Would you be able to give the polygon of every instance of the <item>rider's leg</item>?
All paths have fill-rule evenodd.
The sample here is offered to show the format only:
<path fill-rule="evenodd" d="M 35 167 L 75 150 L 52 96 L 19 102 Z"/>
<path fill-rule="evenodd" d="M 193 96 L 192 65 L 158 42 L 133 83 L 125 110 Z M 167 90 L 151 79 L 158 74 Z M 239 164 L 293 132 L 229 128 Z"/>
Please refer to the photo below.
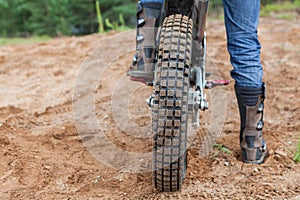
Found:
<path fill-rule="evenodd" d="M 164 0 L 144 0 L 139 2 L 137 8 L 137 35 L 136 40 L 138 53 L 133 57 L 133 62 L 128 71 L 128 75 L 132 77 L 132 80 L 143 82 L 149 84 L 153 82 L 153 78 L 154 74 L 153 74 L 155 58 L 156 35 L 160 20 L 162 5 Z"/>
<path fill-rule="evenodd" d="M 242 149 L 244 161 L 252 163 L 262 163 L 267 155 L 265 143 L 262 136 L 263 120 L 263 106 L 265 96 L 264 93 L 265 89 L 262 80 L 263 72 L 260 57 L 260 50 L 261 48 L 257 33 L 257 28 L 259 20 L 260 0 L 223 0 L 225 16 L 225 22 L 227 34 L 228 51 L 229 51 L 233 68 L 231 72 L 232 77 L 235 79 L 235 89 L 239 107 L 241 123 L 240 132 L 240 144 Z"/>

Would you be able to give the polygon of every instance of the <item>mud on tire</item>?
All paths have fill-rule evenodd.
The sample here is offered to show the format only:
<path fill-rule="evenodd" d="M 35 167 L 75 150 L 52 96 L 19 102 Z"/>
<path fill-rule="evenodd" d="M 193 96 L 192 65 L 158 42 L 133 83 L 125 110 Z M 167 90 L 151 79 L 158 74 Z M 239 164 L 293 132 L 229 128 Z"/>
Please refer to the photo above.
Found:
<path fill-rule="evenodd" d="M 165 18 L 162 26 L 158 51 L 158 63 L 155 75 L 156 79 L 154 87 L 154 104 L 152 107 L 153 155 L 154 175 L 154 184 L 158 191 L 176 191 L 180 189 L 186 173 L 186 156 L 187 144 L 188 100 L 189 78 L 189 71 L 191 63 L 192 27 L 192 21 L 187 16 L 179 15 L 172 15 Z"/>

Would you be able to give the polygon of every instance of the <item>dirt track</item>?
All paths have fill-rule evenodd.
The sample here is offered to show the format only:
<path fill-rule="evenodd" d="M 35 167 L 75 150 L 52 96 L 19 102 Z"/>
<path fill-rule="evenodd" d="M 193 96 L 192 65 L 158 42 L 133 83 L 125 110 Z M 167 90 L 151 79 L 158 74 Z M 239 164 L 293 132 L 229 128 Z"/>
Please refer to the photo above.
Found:
<path fill-rule="evenodd" d="M 134 45 L 133 32 L 124 33 L 126 37 L 115 37 L 118 33 L 112 33 L 105 35 L 92 35 L 83 37 L 61 38 L 35 44 L 0 46 L 0 159 L 0 199 L 177 199 L 300 199 L 300 167 L 292 159 L 300 133 L 300 92 L 299 88 L 300 38 L 300 23 L 282 20 L 262 19 L 260 26 L 260 38 L 263 46 L 262 53 L 262 60 L 265 72 L 264 79 L 267 85 L 265 138 L 271 155 L 263 165 L 245 165 L 241 161 L 238 139 L 238 112 L 232 84 L 225 88 L 226 101 L 220 105 L 225 107 L 225 120 L 221 137 L 216 141 L 231 150 L 230 155 L 215 149 L 206 157 L 199 156 L 199 146 L 196 138 L 189 151 L 188 174 L 181 192 L 157 194 L 153 188 L 151 172 L 137 174 L 127 173 L 121 169 L 112 169 L 98 161 L 84 146 L 75 126 L 76 113 L 72 112 L 72 97 L 79 98 L 73 95 L 74 87 L 81 68 L 88 64 L 96 66 L 97 72 L 105 71 L 105 76 L 99 76 L 94 87 L 96 89 L 94 111 L 103 132 L 121 149 L 136 152 L 147 152 L 151 150 L 150 136 L 148 130 L 150 123 L 149 111 L 144 101 L 152 89 L 137 84 L 133 94 L 129 96 L 128 104 L 132 125 L 125 116 L 129 113 L 115 112 L 111 105 L 116 94 L 122 97 L 127 81 L 125 74 L 130 62 Z M 219 78 L 230 79 L 229 72 L 231 68 L 226 47 L 225 32 L 223 22 L 209 22 L 208 27 L 208 56 L 211 67 L 218 71 Z M 198 134 L 202 134 L 209 130 L 211 110 L 203 118 Z M 146 130 L 142 135 L 148 139 L 130 137 L 125 133 L 133 129 Z M 115 44 L 107 47 L 104 41 L 109 41 L 113 36 Z M 116 158 L 121 165 L 124 160 Z M 122 130 L 124 124 L 128 125 Z M 97 60 L 100 53 L 101 59 Z M 93 64 L 93 59 L 98 61 Z"/>

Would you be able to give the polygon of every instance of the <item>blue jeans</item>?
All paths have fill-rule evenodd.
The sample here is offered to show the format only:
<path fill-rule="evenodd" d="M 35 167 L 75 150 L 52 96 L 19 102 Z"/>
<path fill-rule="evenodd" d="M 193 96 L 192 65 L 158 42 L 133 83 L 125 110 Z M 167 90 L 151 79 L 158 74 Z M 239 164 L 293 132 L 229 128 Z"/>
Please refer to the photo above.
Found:
<path fill-rule="evenodd" d="M 257 28 L 259 20 L 260 4 L 260 0 L 223 0 L 225 18 L 225 22 L 227 37 L 227 46 L 233 68 L 231 72 L 231 77 L 235 80 L 237 87 L 242 87 L 257 88 L 262 86 L 262 81 L 263 71 L 260 58 L 260 52 L 261 46 L 258 37 L 257 32 Z M 142 0 L 141 3 L 150 2 L 162 2 L 163 4 L 164 0 Z"/>

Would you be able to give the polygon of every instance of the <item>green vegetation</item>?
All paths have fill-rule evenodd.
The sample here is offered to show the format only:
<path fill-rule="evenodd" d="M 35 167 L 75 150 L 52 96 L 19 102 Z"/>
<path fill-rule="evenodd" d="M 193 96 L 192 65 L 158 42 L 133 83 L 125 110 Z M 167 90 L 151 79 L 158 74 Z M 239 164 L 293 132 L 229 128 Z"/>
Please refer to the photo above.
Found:
<path fill-rule="evenodd" d="M 219 144 L 215 144 L 213 147 L 213 148 L 218 150 L 219 152 L 227 154 L 231 154 L 231 151 L 227 148 L 223 146 L 225 145 Z M 216 157 L 220 154 L 218 153 L 216 153 L 215 152 L 214 157 Z"/>
<path fill-rule="evenodd" d="M 6 38 L 0 37 L 0 45 L 17 44 L 23 44 L 27 43 L 25 44 L 32 43 L 41 42 L 51 39 L 49 36 L 34 36 L 36 37 L 22 38 L 19 37 L 15 38 Z"/>
<path fill-rule="evenodd" d="M 51 36 L 66 35 L 82 35 L 99 32 L 101 33 L 112 29 L 121 30 L 125 30 L 129 27 L 135 27 L 136 19 L 135 20 L 136 4 L 137 0 L 63 0 L 0 0 L 0 37 L 25 37 L 47 35 Z M 274 13 L 285 11 L 289 12 L 300 8 L 300 0 L 261 0 L 262 5 L 261 16 L 270 16 Z M 209 16 L 216 18 L 223 18 L 223 13 L 222 0 L 210 1 L 210 7 Z M 280 13 L 275 16 L 286 20 L 295 17 L 289 13 Z"/>
<path fill-rule="evenodd" d="M 264 16 L 269 16 L 273 13 L 276 13 L 288 11 L 293 11 L 297 9 L 300 9 L 300 0 L 296 0 L 292 2 L 290 1 L 286 1 L 279 3 L 267 4 L 263 6 L 262 5 L 261 11 L 261 15 Z M 278 17 L 285 19 L 290 19 L 291 16 L 286 14 L 282 14 Z"/>
<path fill-rule="evenodd" d="M 300 163 L 300 137 L 299 140 L 297 148 L 297 152 L 296 150 L 293 160 L 298 163 Z"/>
<path fill-rule="evenodd" d="M 128 30 L 130 28 L 126 26 L 125 23 L 124 18 L 122 14 L 120 14 L 119 17 L 119 21 L 110 22 L 110 21 L 107 17 L 105 21 L 106 26 L 113 30 L 122 31 Z"/>
<path fill-rule="evenodd" d="M 103 33 L 104 31 L 103 21 L 102 16 L 100 5 L 100 4 L 99 0 L 96 0 L 96 6 L 95 4 L 96 8 L 98 21 L 98 31 L 99 33 Z"/>
<path fill-rule="evenodd" d="M 268 17 L 266 16 L 271 16 L 272 13 L 279 13 L 276 17 L 283 19 L 293 19 L 294 15 L 290 13 L 283 13 L 281 12 L 295 11 L 296 9 L 300 9 L 300 0 L 261 0 L 261 16 Z M 215 19 L 213 18 L 223 19 L 223 13 L 222 0 L 213 0 L 215 1 L 210 1 L 209 16 L 209 17 Z"/>
<path fill-rule="evenodd" d="M 107 20 L 113 24 L 117 24 L 121 27 L 119 14 L 122 14 L 122 18 L 127 26 L 133 26 L 135 22 L 135 16 L 136 4 L 134 0 L 75 0 L 77 1 L 69 0 L 0 0 L 0 37 L 26 37 L 34 35 L 47 35 L 51 36 L 64 35 L 83 35 L 111 29 L 111 27 L 105 25 L 105 20 Z"/>
<path fill-rule="evenodd" d="M 224 13 L 223 9 L 222 0 L 213 0 L 215 1 L 210 1 L 209 5 L 208 18 L 209 16 L 208 20 L 210 21 L 211 20 L 220 19 L 220 20 L 224 18 Z"/>

